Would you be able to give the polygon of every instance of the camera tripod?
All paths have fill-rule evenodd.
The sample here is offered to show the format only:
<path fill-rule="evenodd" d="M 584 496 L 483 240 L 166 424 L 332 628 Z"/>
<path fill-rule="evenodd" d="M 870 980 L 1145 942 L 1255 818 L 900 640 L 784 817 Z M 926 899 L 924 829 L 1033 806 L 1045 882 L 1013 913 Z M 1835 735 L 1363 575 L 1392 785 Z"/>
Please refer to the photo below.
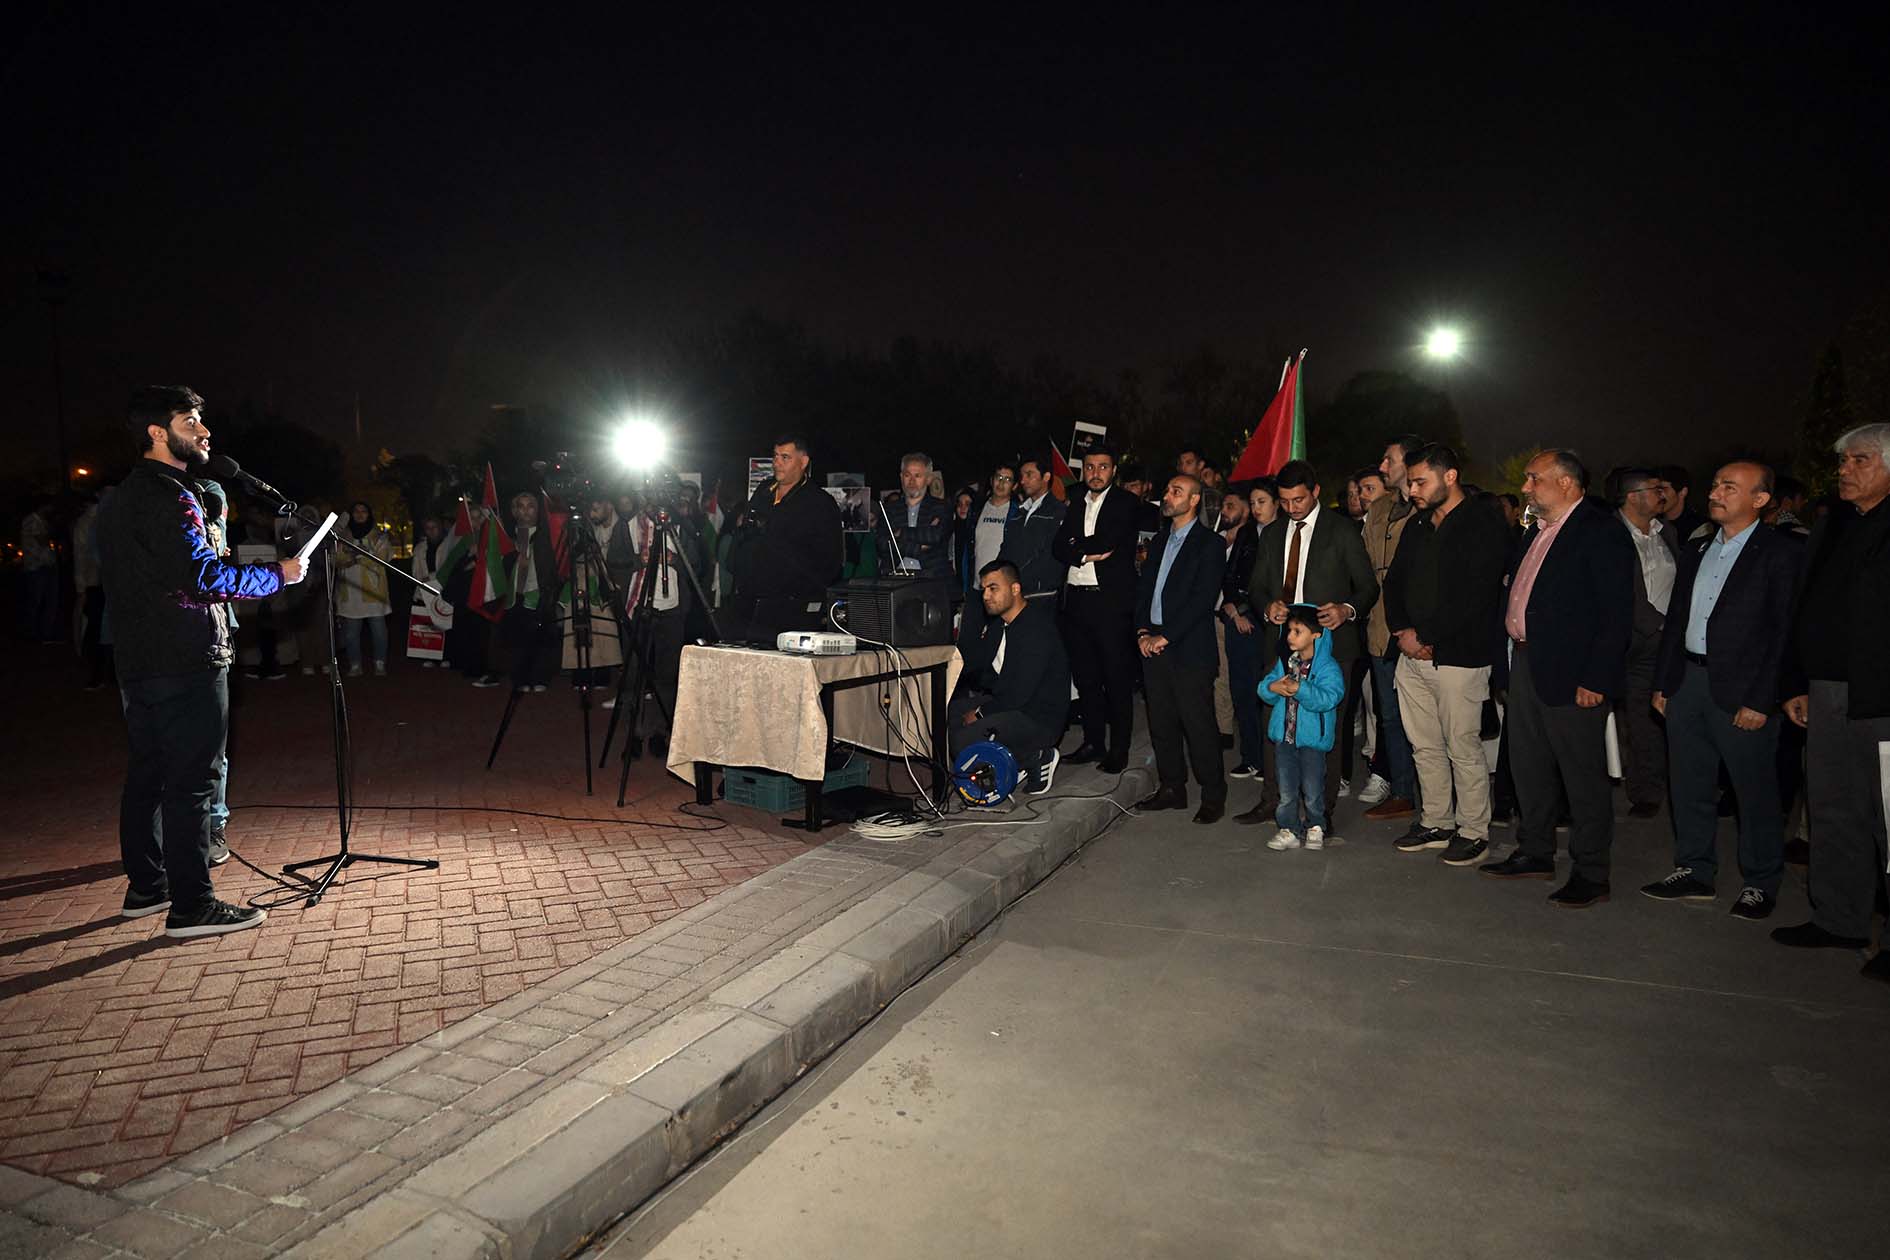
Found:
<path fill-rule="evenodd" d="M 600 593 L 618 636 L 620 655 L 629 660 L 627 621 L 617 611 L 623 602 L 610 577 L 605 555 L 576 503 L 564 513 L 571 563 L 572 600 L 569 618 L 542 617 L 534 632 L 530 659 L 535 659 L 550 628 L 568 619 L 572 629 L 574 662 L 583 734 L 583 761 L 586 795 L 594 793 L 591 762 L 591 693 L 595 686 L 592 669 L 593 637 L 596 629 L 592 598 L 593 588 Z M 485 767 L 492 769 L 524 689 L 515 683 L 508 699 Z M 541 494 L 541 519 L 548 519 L 549 501 Z M 541 581 L 541 599 L 550 597 Z"/>
<path fill-rule="evenodd" d="M 599 765 L 607 759 L 620 717 L 629 710 L 616 804 L 624 806 L 631 761 L 639 754 L 641 721 L 646 697 L 653 692 L 667 727 L 674 730 L 673 698 L 664 698 L 658 670 L 656 634 L 658 616 L 687 617 L 682 599 L 674 609 L 658 610 L 653 604 L 659 589 L 667 593 L 674 578 L 670 563 L 671 551 L 682 566 L 682 575 L 718 640 L 720 632 L 693 563 L 681 541 L 679 527 L 668 511 L 657 506 L 647 513 L 649 538 L 633 600 L 625 618 L 627 641 L 621 675 Z"/>

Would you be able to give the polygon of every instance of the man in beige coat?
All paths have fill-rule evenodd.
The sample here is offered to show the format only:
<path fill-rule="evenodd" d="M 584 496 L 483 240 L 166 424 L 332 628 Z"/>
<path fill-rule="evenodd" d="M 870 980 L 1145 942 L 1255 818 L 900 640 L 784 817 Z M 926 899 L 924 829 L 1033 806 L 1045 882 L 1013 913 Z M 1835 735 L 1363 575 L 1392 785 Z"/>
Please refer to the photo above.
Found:
<path fill-rule="evenodd" d="M 1404 731 L 1395 686 L 1397 654 L 1390 651 L 1391 636 L 1382 599 L 1373 606 L 1365 633 L 1378 729 L 1369 781 L 1358 796 L 1368 819 L 1397 819 L 1414 813 L 1415 769 L 1411 746 Z M 1405 457 L 1425 444 L 1415 435 L 1400 435 L 1387 442 L 1380 468 L 1388 491 L 1373 501 L 1362 523 L 1363 543 L 1377 579 L 1382 587 L 1413 509 L 1406 495 Z"/>

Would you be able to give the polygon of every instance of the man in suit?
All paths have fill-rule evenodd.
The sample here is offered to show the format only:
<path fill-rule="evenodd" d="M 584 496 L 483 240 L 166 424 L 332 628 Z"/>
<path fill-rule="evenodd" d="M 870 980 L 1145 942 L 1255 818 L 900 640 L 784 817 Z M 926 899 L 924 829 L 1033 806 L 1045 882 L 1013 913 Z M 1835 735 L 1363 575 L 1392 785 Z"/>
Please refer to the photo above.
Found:
<path fill-rule="evenodd" d="M 1107 449 L 1087 451 L 1082 462 L 1086 496 L 1068 505 L 1051 552 L 1066 569 L 1062 629 L 1082 707 L 1083 742 L 1065 761 L 1074 764 L 1097 762 L 1105 773 L 1118 774 L 1126 768 L 1133 723 L 1132 695 L 1136 655 L 1134 628 L 1136 589 L 1135 553 L 1141 505 L 1124 491 L 1113 488 L 1117 461 Z"/>
<path fill-rule="evenodd" d="M 1538 518 L 1510 572 L 1504 625 L 1511 642 L 1507 717 L 1511 727 L 1511 763 L 1521 817 L 1518 851 L 1506 859 L 1479 867 L 1483 874 L 1502 879 L 1553 879 L 1559 794 L 1565 790 L 1572 818 L 1569 849 L 1574 868 L 1567 882 L 1549 898 L 1565 908 L 1586 908 L 1608 899 L 1613 819 L 1612 790 L 1605 757 L 1605 731 L 1609 701 L 1624 694 L 1632 612 L 1634 548 L 1617 521 L 1585 502 L 1586 470 L 1574 452 L 1548 449 L 1526 467 L 1522 488 Z"/>
<path fill-rule="evenodd" d="M 1789 609 L 1802 559 L 1802 541 L 1759 524 L 1773 486 L 1773 470 L 1761 464 L 1737 461 L 1718 470 L 1708 494 L 1708 517 L 1719 529 L 1712 538 L 1684 545 L 1673 592 L 1672 612 L 1661 637 L 1652 707 L 1666 718 L 1674 835 L 1675 871 L 1641 890 L 1656 900 L 1712 900 L 1715 896 L 1718 777 L 1722 763 L 1735 786 L 1739 807 L 1739 865 L 1745 885 L 1731 909 L 1735 916 L 1758 921 L 1773 912 L 1783 869 L 1783 822 L 1775 770 L 1783 657 L 1790 634 Z"/>
<path fill-rule="evenodd" d="M 1352 686 L 1356 677 L 1351 665 L 1363 653 L 1362 625 L 1378 599 L 1379 587 L 1359 531 L 1342 515 L 1320 507 L 1320 488 L 1316 471 L 1306 461 L 1294 460 L 1277 473 L 1279 516 L 1261 533 L 1249 591 L 1255 606 L 1264 606 L 1266 621 L 1276 626 L 1284 625 L 1289 604 L 1315 604 L 1320 623 L 1331 637 L 1333 658 Z M 1235 818 L 1237 822 L 1252 824 L 1274 821 L 1279 790 L 1274 776 L 1268 776 L 1259 805 Z M 1328 819 L 1336 803 L 1339 778 L 1350 778 L 1351 767 L 1343 765 L 1338 739 L 1328 753 L 1325 786 Z M 1266 649 L 1277 655 L 1277 645 Z M 1271 655 L 1262 665 L 1270 668 Z"/>
<path fill-rule="evenodd" d="M 1150 544 L 1150 553 L 1139 579 L 1135 617 L 1137 647 L 1141 656 L 1150 730 L 1160 787 L 1137 805 L 1140 810 L 1185 809 L 1189 763 L 1203 796 L 1193 822 L 1209 825 L 1223 817 L 1227 788 L 1212 700 L 1219 659 L 1213 622 L 1225 565 L 1225 541 L 1199 518 L 1203 483 L 1190 474 L 1171 477 L 1159 508 L 1168 525 Z"/>
<path fill-rule="evenodd" d="M 1054 599 L 1061 589 L 1068 569 L 1051 554 L 1053 542 L 1064 519 L 1066 504 L 1051 493 L 1051 476 L 1047 459 L 1033 454 L 1019 461 L 1019 507 L 1006 525 L 1000 558 L 1011 562 L 1019 574 L 1024 596 L 1030 599 Z"/>
<path fill-rule="evenodd" d="M 1665 736 L 1652 705 L 1657 660 L 1677 567 L 1679 534 L 1661 516 L 1666 506 L 1666 483 L 1653 470 L 1632 468 L 1613 473 L 1610 497 L 1637 553 L 1630 648 L 1627 660 L 1627 687 L 1615 710 L 1630 817 L 1653 818 L 1667 794 L 1667 752 Z"/>
<path fill-rule="evenodd" d="M 959 640 L 965 663 L 958 691 L 950 705 L 949 742 L 954 760 L 969 744 L 990 738 L 1008 748 L 1028 775 L 1032 793 L 1048 792 L 1058 761 L 1056 743 L 1067 706 L 1070 677 L 1068 661 L 1048 602 L 1027 600 L 1016 566 L 1002 559 L 986 564 L 979 575 L 984 618 L 975 637 Z"/>
<path fill-rule="evenodd" d="M 1880 745 L 1890 739 L 1890 653 L 1885 653 L 1885 591 L 1890 588 L 1890 423 L 1859 426 L 1836 442 L 1839 504 L 1817 522 L 1807 544 L 1808 560 L 1795 613 L 1788 716 L 1807 734 L 1807 797 L 1813 836 L 1809 881 L 1813 915 L 1806 923 L 1773 929 L 1773 940 L 1791 947 L 1862 949 L 1867 943 L 1874 906 L 1889 884 Z M 1890 982 L 1890 949 L 1882 949 L 1862 968 L 1864 977 Z"/>

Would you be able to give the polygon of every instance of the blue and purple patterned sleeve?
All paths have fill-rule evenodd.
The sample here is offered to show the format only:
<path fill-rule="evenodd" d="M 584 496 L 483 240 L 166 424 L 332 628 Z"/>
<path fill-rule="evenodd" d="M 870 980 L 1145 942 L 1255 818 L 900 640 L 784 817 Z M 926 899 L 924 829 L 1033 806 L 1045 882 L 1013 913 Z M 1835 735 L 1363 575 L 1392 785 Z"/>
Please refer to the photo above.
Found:
<path fill-rule="evenodd" d="M 178 523 L 183 549 L 176 553 L 180 561 L 177 573 L 179 594 L 190 603 L 214 603 L 242 599 L 263 599 L 275 594 L 283 586 L 280 566 L 276 564 L 236 565 L 226 563 L 216 554 L 208 538 L 199 503 L 188 493 L 178 495 L 180 515 Z"/>

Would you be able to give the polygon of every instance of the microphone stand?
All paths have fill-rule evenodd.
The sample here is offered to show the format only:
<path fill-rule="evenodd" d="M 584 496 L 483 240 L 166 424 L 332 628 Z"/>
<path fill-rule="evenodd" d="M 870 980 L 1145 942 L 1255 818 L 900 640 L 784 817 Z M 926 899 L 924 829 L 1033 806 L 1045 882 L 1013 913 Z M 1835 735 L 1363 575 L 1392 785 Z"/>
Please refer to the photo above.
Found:
<path fill-rule="evenodd" d="M 323 561 L 327 614 L 327 635 L 339 847 L 337 853 L 286 864 L 282 872 L 307 887 L 307 905 L 318 905 L 339 873 L 358 862 L 365 862 L 436 870 L 440 864 L 437 859 L 418 859 L 355 853 L 349 847 L 352 818 L 351 775 L 351 744 L 342 674 L 337 655 L 335 619 L 336 567 L 334 561 L 344 547 L 437 596 L 443 594 L 437 587 L 389 563 L 347 537 L 338 528 L 330 530 Z M 278 515 L 318 527 L 321 521 L 266 483 L 238 469 L 234 475 L 248 487 L 278 502 Z M 312 877 L 301 873 L 305 868 L 325 868 Z"/>

